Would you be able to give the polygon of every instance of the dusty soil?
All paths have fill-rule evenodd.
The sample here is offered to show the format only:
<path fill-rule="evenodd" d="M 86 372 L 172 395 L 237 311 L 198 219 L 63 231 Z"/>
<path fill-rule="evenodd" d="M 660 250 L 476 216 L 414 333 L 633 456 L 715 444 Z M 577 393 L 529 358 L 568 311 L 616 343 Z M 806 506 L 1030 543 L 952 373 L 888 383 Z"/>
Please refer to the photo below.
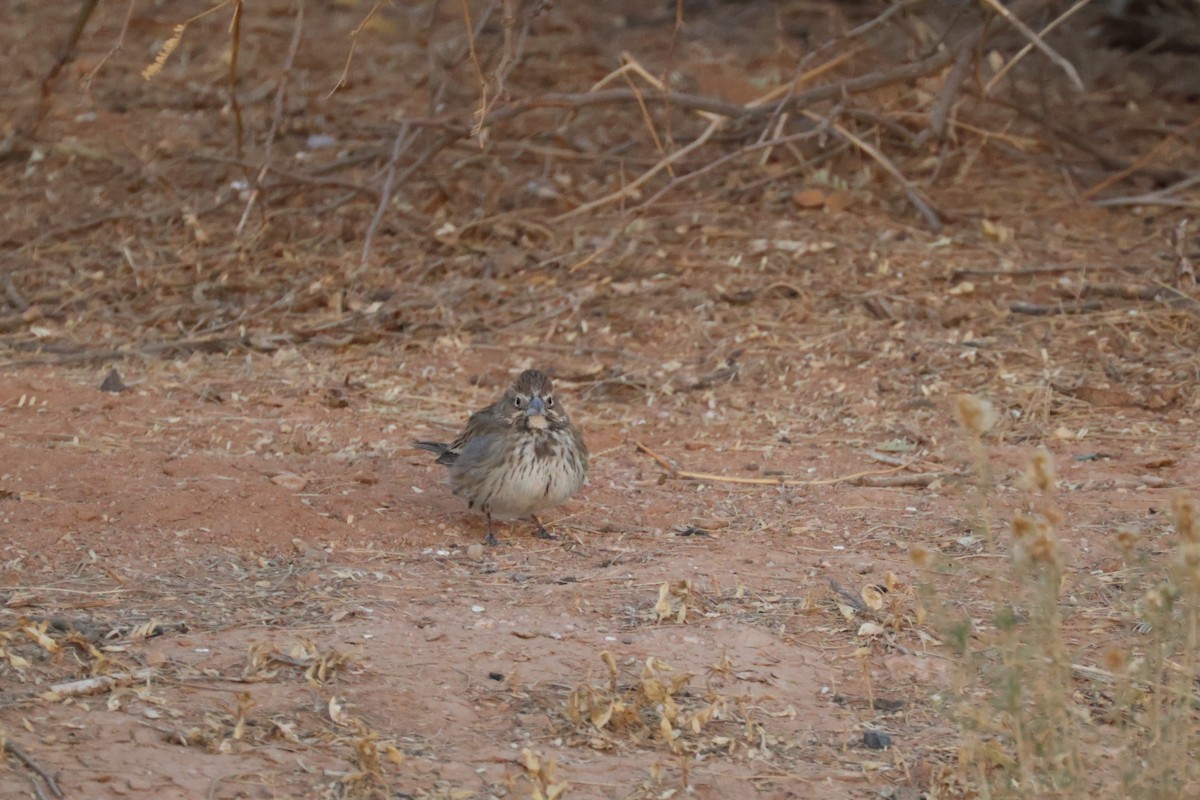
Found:
<path fill-rule="evenodd" d="M 185 13 L 170 5 L 138 10 L 124 47 L 79 91 L 119 35 L 125 9 L 102 7 L 61 80 L 32 154 L 3 162 L 6 286 L 0 380 L 0 732 L 11 748 L 0 777 L 4 797 L 50 792 L 22 753 L 69 797 L 672 797 L 908 797 L 955 788 L 956 729 L 946 712 L 957 666 L 918 588 L 931 586 L 944 605 L 983 618 L 1009 563 L 1005 520 L 1030 501 L 1019 479 L 1034 448 L 1047 446 L 1058 467 L 1072 660 L 1095 665 L 1104 647 L 1136 637 L 1131 599 L 1105 577 L 1124 568 L 1116 531 L 1137 528 L 1148 559 L 1167 558 L 1171 497 L 1197 491 L 1197 316 L 1193 307 L 1142 289 L 1180 286 L 1168 234 L 1182 217 L 1169 209 L 1089 206 L 1057 171 L 976 143 L 921 171 L 932 200 L 955 217 L 942 232 L 929 232 L 884 176 L 845 185 L 833 203 L 809 205 L 803 174 L 742 195 L 753 170 L 687 186 L 633 220 L 614 211 L 555 223 L 554 216 L 622 185 L 658 160 L 647 137 L 625 162 L 570 161 L 578 141 L 522 139 L 540 123 L 518 119 L 487 152 L 468 142 L 385 218 L 366 266 L 358 260 L 376 202 L 351 184 L 381 186 L 378 156 L 326 187 L 283 174 L 257 209 L 229 186 L 254 175 L 230 158 L 230 109 L 222 98 L 229 17 L 198 20 L 155 82 L 137 75 Z M 593 454 L 590 486 L 547 520 L 559 538 L 542 542 L 514 524 L 494 549 L 413 438 L 446 438 L 526 366 L 550 369 Z M 425 50 L 362 43 L 344 94 L 328 97 L 363 7 L 310 3 L 294 76 L 277 149 L 294 157 L 313 133 L 391 147 L 390 106 L 424 108 L 432 84 L 388 88 Z M 696 89 L 740 99 L 788 48 L 741 59 L 709 52 L 754 53 L 755 12 L 785 31 L 807 19 L 719 4 L 699 11 L 676 56 Z M 530 52 L 552 64 L 583 38 L 583 78 L 567 86 L 526 67 L 524 89 L 581 91 L 616 67 L 620 47 L 661 45 L 673 18 L 630 6 L 622 20 L 577 8 L 553 12 Z M 282 5 L 247 19 L 242 56 L 250 168 L 259 163 L 293 19 Z M 13 108 L 36 109 L 37 83 L 74 11 L 21 12 L 3 35 L 24 43 L 5 64 Z M 978 457 L 955 418 L 955 396 L 986 397 L 1000 418 L 985 440 L 991 473 L 977 492 Z M 609 144 L 640 123 L 628 108 L 603 110 L 589 136 Z M 367 31 L 397 36 L 418 12 L 390 9 Z M 1158 122 L 1191 114 L 1150 97 L 1141 112 Z M 872 165 L 845 152 L 826 169 L 850 177 Z M 914 545 L 940 553 L 943 570 L 914 564 Z M 890 749 L 868 747 L 873 731 L 891 736 Z M 115 366 L 124 390 L 100 389 Z"/>

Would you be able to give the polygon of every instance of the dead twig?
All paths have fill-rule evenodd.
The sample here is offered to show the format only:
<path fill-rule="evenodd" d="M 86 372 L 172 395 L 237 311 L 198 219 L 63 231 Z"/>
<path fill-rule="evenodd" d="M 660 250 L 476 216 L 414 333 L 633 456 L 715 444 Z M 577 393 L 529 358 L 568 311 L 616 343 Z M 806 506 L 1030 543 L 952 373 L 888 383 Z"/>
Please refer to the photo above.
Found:
<path fill-rule="evenodd" d="M 22 132 L 22 138 L 32 136 L 45 117 L 49 109 L 50 85 L 59 74 L 64 66 L 72 59 L 82 33 L 100 0 L 83 0 L 73 25 L 55 61 L 48 70 L 41 83 L 41 100 L 36 114 L 31 125 Z"/>
<path fill-rule="evenodd" d="M 18 289 L 12 280 L 10 273 L 7 270 L 0 274 L 0 285 L 3 288 L 5 296 L 8 300 L 11 306 L 21 313 L 29 308 L 29 303 Z"/>
<path fill-rule="evenodd" d="M 91 83 L 100 70 L 111 57 L 122 49 L 125 37 L 130 27 L 136 0 L 129 0 L 124 20 L 116 42 L 89 72 L 81 84 L 85 94 L 90 94 Z"/>
<path fill-rule="evenodd" d="M 812 486 L 833 485 L 845 483 L 856 483 L 860 480 L 869 476 L 890 475 L 904 469 L 911 467 L 911 462 L 890 469 L 865 471 L 828 479 L 810 480 L 797 480 L 781 476 L 777 478 L 747 478 L 681 470 L 664 458 L 642 443 L 634 441 L 636 449 L 652 458 L 670 473 L 671 477 L 709 482 L 765 486 Z"/>
<path fill-rule="evenodd" d="M 843 140 L 834 145 L 829 147 L 820 153 L 802 163 L 777 173 L 771 174 L 744 184 L 735 189 L 730 189 L 730 196 L 738 198 L 756 194 L 759 189 L 771 183 L 780 183 L 796 175 L 802 175 L 810 173 L 824 163 L 831 161 L 846 151 L 850 149 L 851 145 Z"/>
<path fill-rule="evenodd" d="M 1139 195 L 1105 198 L 1091 201 L 1097 206 L 1104 207 L 1148 205 L 1157 205 L 1177 207 L 1200 207 L 1200 201 L 1184 199 L 1174 196 L 1179 192 L 1192 187 L 1200 183 L 1200 174 L 1195 174 L 1187 177 L 1159 190 Z"/>
<path fill-rule="evenodd" d="M 36 799 L 37 800 L 49 800 L 49 799 L 42 790 L 40 785 L 35 778 L 31 777 L 30 780 L 32 790 Z"/>
<path fill-rule="evenodd" d="M 96 642 L 107 639 L 143 639 L 161 636 L 169 632 L 188 632 L 188 625 L 184 622 L 152 622 L 140 624 L 123 624 L 113 625 L 100 622 L 91 622 L 61 617 L 27 617 L 28 621 L 36 625 L 46 624 L 48 630 L 67 633 L 76 632 L 89 640 Z"/>
<path fill-rule="evenodd" d="M 1082 92 L 1085 88 L 1076 68 L 1068 61 L 1045 43 L 1041 37 L 1031 29 L 1012 12 L 997 0 L 984 0 L 982 1 L 1008 22 L 1024 36 L 1040 51 L 1063 71 L 1077 90 Z"/>
<path fill-rule="evenodd" d="M 929 126 L 916 137 L 916 145 L 922 145 L 928 138 L 939 142 L 945 133 L 946 125 L 963 81 L 968 74 L 972 61 L 973 49 L 964 47 L 959 50 L 943 87 L 928 114 Z"/>
<path fill-rule="evenodd" d="M 471 60 L 484 93 L 473 123 L 467 128 L 451 129 L 405 172 L 405 177 L 442 149 L 456 141 L 480 136 L 483 130 L 536 109 L 559 108 L 578 110 L 589 106 L 635 102 L 645 111 L 653 104 L 711 114 L 708 124 L 695 140 L 679 150 L 662 158 L 630 184 L 615 192 L 559 215 L 553 222 L 560 222 L 624 199 L 662 171 L 671 171 L 676 163 L 710 139 L 729 119 L 748 120 L 764 117 L 776 119 L 788 109 L 798 109 L 857 93 L 870 91 L 936 73 L 957 57 L 957 53 L 972 48 L 982 31 L 966 37 L 954 50 L 946 48 L 924 58 L 895 68 L 877 71 L 797 92 L 795 85 L 832 68 L 840 59 L 809 72 L 744 106 L 712 97 L 667 91 L 662 86 L 598 89 L 582 93 L 549 93 L 516 101 L 497 108 L 487 94 L 477 54 L 471 52 Z M 907 197 L 935 231 L 941 228 L 940 215 L 881 152 L 842 127 L 837 133 L 875 160 L 901 184 Z M 885 14 L 868 24 L 873 25 L 891 15 Z M 783 100 L 768 102 L 782 94 Z M 468 29 L 473 28 L 467 16 Z"/>
<path fill-rule="evenodd" d="M 403 153 L 410 149 L 416 138 L 416 133 L 410 133 L 410 127 L 407 122 L 402 121 L 393 140 L 390 157 L 385 169 L 385 176 L 376 210 L 364 236 L 364 241 L 360 259 L 360 269 L 365 269 L 369 259 L 371 247 L 375 233 L 393 196 L 397 165 Z"/>
<path fill-rule="evenodd" d="M 815 121 L 826 121 L 834 133 L 876 161 L 901 187 L 909 201 L 924 218 L 935 233 L 943 229 L 942 215 L 911 183 L 890 160 L 882 152 L 841 125 L 806 109 L 802 114 Z"/>
<path fill-rule="evenodd" d="M 521 115 L 533 109 L 550 108 L 580 109 L 589 106 L 638 102 L 640 98 L 649 103 L 655 102 L 688 110 L 705 111 L 731 118 L 752 119 L 771 116 L 778 113 L 780 103 L 746 106 L 702 95 L 617 88 L 593 92 L 575 93 L 549 93 L 518 101 L 495 110 L 488 116 L 487 125 L 493 125 Z M 947 50 L 889 70 L 881 70 L 792 94 L 782 105 L 786 109 L 799 109 L 848 95 L 870 91 L 927 76 L 944 68 L 955 57 Z"/>
<path fill-rule="evenodd" d="M 276 165 L 265 165 L 269 173 L 283 179 L 282 183 L 311 186 L 319 188 L 346 189 L 364 196 L 373 201 L 378 201 L 379 193 L 370 187 L 347 181 L 329 178 L 323 178 L 284 169 Z M 197 153 L 189 156 L 194 161 L 227 164 L 252 169 L 258 166 L 243 160 L 214 154 Z"/>
<path fill-rule="evenodd" d="M 822 56 L 829 50 L 835 47 L 857 39 L 882 25 L 896 15 L 922 3 L 927 0 L 901 0 L 890 5 L 879 15 L 859 25 L 840 36 L 830 39 L 823 44 L 804 56 L 799 65 L 797 70 L 805 68 L 807 64 Z M 797 83 L 799 78 L 792 82 Z"/>
<path fill-rule="evenodd" d="M 120 684 L 144 681 L 154 678 L 158 671 L 152 668 L 144 668 L 132 672 L 98 676 L 79 680 L 51 685 L 48 690 L 42 692 L 37 696 L 58 699 L 66 697 L 75 697 L 94 694 L 107 691 Z"/>
<path fill-rule="evenodd" d="M 235 234 L 241 237 L 248 217 L 262 193 L 264 181 L 268 172 L 275 140 L 282 122 L 286 92 L 289 81 L 302 38 L 305 5 L 303 0 L 297 0 L 297 9 L 292 36 L 275 93 L 271 123 L 265 142 L 261 168 L 255 178 L 243 213 L 235 229 Z"/>
<path fill-rule="evenodd" d="M 1129 174 L 1132 168 L 1129 162 L 1101 148 L 1084 135 L 1045 115 L 1037 112 L 1032 104 L 1010 102 L 1000 98 L 991 98 L 992 101 L 1023 117 L 1039 124 L 1044 130 L 1064 143 L 1089 155 L 1101 166 L 1106 169 L 1119 171 L 1123 174 Z M 1135 170 L 1159 184 L 1168 184 L 1183 180 L 1188 176 L 1175 169 L 1158 169 L 1148 166 Z M 1103 201 L 1093 201 L 1098 204 Z"/>
<path fill-rule="evenodd" d="M 1178 308 L 1183 308 L 1200 315 L 1200 301 L 1181 290 L 1161 283 L 1156 283 L 1151 285 L 1137 286 L 1102 284 L 1088 284 L 1083 287 L 1081 294 L 1085 296 L 1113 297 L 1124 299 L 1158 303 Z"/>
<path fill-rule="evenodd" d="M 684 92 L 620 89 L 580 92 L 552 92 L 512 103 L 489 114 L 486 125 L 495 125 L 538 108 L 568 108 L 573 109 L 633 102 L 656 102 L 673 107 L 721 115 L 733 119 L 756 119 L 780 114 L 780 110 L 807 108 L 812 105 L 925 77 L 939 71 L 955 59 L 959 49 L 972 47 L 983 31 L 979 31 L 960 42 L 956 48 L 945 48 L 933 54 L 889 70 L 880 70 L 791 94 L 781 90 L 787 99 L 778 103 L 757 102 L 746 106 L 702 95 L 689 95 Z"/>
<path fill-rule="evenodd" d="M 447 132 L 438 137 L 399 174 L 394 183 L 398 187 L 406 184 L 407 180 L 436 155 L 463 137 L 455 132 Z"/>
<path fill-rule="evenodd" d="M 855 485 L 866 487 L 875 488 L 926 487 L 938 480 L 942 479 L 959 477 L 960 473 L 949 471 L 945 472 L 889 475 L 864 476 L 854 482 Z"/>
<path fill-rule="evenodd" d="M 592 87 L 593 91 L 598 89 L 610 78 L 620 74 L 630 89 L 635 92 L 640 113 L 644 124 L 657 152 L 664 159 L 667 155 L 667 149 L 663 143 L 663 137 L 659 135 L 642 93 L 630 76 L 630 72 L 640 76 L 658 91 L 666 91 L 665 85 L 646 70 L 627 51 L 621 54 L 622 66 L 616 71 L 603 79 Z M 667 128 L 667 138 L 670 139 L 670 115 L 664 115 Z M 672 166 L 668 163 L 666 169 L 671 176 L 675 178 Z"/>
<path fill-rule="evenodd" d="M 1190 285 L 1195 288 L 1198 282 L 1196 268 L 1187 251 L 1189 240 L 1188 229 L 1191 223 L 1191 219 L 1182 219 L 1171 232 L 1171 244 L 1176 257 L 1175 279 L 1178 286 Z"/>
<path fill-rule="evenodd" d="M 980 268 L 963 268 L 957 269 L 951 273 L 949 280 L 953 282 L 966 277 L 1026 277 L 1065 274 L 1071 272 L 1128 271 L 1132 272 L 1147 271 L 1149 267 L 1129 265 L 1088 265 L 1060 265 L 1003 270 Z"/>
<path fill-rule="evenodd" d="M 989 81 L 983 89 L 983 95 L 987 96 L 995 85 L 1022 59 L 1035 47 L 1035 43 L 1031 42 L 1026 45 L 1004 64 Z M 1041 41 L 1044 36 L 1091 2 L 1091 0 L 1077 0 L 1077 2 L 1042 29 L 1037 36 L 1037 41 Z"/>
<path fill-rule="evenodd" d="M 1016 301 L 1009 306 L 1010 313 L 1037 316 L 1044 316 L 1083 313 L 1100 310 L 1103 306 L 1099 302 L 1091 301 L 1069 302 L 1062 302 L 1050 304 L 1044 304 L 1022 301 Z"/>
<path fill-rule="evenodd" d="M 545 7 L 537 8 L 535 3 L 533 9 L 525 14 L 519 35 L 513 36 L 516 26 L 515 4 L 511 1 L 498 3 L 494 0 L 490 8 L 502 7 L 501 24 L 503 35 L 499 58 L 491 71 L 491 78 L 495 85 L 495 97 L 497 101 L 508 94 L 507 81 L 513 71 L 520 64 L 533 21 L 539 14 L 545 12 Z M 479 27 L 476 35 L 484 29 Z"/>
<path fill-rule="evenodd" d="M 827 582 L 833 592 L 845 603 L 861 613 L 869 612 L 869 608 L 858 594 L 844 587 L 834 577 L 828 577 Z"/>
<path fill-rule="evenodd" d="M 469 4 L 463 0 L 461 6 L 467 32 L 470 61 L 476 80 L 479 85 L 481 94 L 479 107 L 475 114 L 476 118 L 476 123 L 471 132 L 472 137 L 481 133 L 487 111 L 490 105 L 487 94 L 488 85 L 485 79 L 476 48 L 477 31 L 472 23 Z"/>
<path fill-rule="evenodd" d="M 1200 124 L 1200 113 L 1180 129 L 1173 131 L 1154 146 L 1151 150 L 1124 169 L 1110 176 L 1104 180 L 1081 193 L 1082 198 L 1089 199 L 1113 184 L 1139 171 L 1148 164 L 1169 144 Z"/>
<path fill-rule="evenodd" d="M 752 144 L 721 157 L 687 173 L 675 177 L 668 183 L 644 201 L 631 209 L 634 214 L 651 206 L 666 194 L 693 179 L 716 169 L 733 160 L 750 153 L 775 147 L 787 143 L 806 140 L 820 135 L 826 129 L 820 125 L 812 129 L 798 133 Z M 778 179 L 778 176 L 772 176 L 771 180 Z"/>
<path fill-rule="evenodd" d="M 233 17 L 230 28 L 231 49 L 228 76 L 228 86 L 230 105 L 235 123 L 235 155 L 240 158 L 243 150 L 244 130 L 242 111 L 237 95 L 237 71 L 241 39 L 241 24 L 244 6 L 242 0 L 235 0 L 234 5 Z"/>
<path fill-rule="evenodd" d="M 21 252 L 28 252 L 51 241 L 86 232 L 91 229 L 113 222 L 128 220 L 139 223 L 159 224 L 173 215 L 170 211 L 156 210 L 136 215 L 126 212 L 116 212 L 99 216 L 83 222 L 49 230 L 25 241 L 21 247 Z M 214 213 L 232 202 L 238 196 L 231 192 L 214 201 L 211 205 L 193 212 L 185 207 L 180 212 L 181 217 L 190 214 L 198 219 Z"/>
<path fill-rule="evenodd" d="M 714 116 L 707 127 L 695 140 L 659 161 L 656 165 L 619 190 L 577 207 L 554 218 L 551 223 L 559 223 L 615 202 L 629 195 L 654 176 L 700 147 L 724 124 L 726 118 Z"/>
<path fill-rule="evenodd" d="M 23 314 L 14 314 L 10 315 L 0 316 L 0 334 L 6 334 L 23 328 L 30 324 L 30 320 Z"/>
<path fill-rule="evenodd" d="M 40 777 L 55 798 L 63 798 L 64 796 L 55 779 L 30 756 L 10 741 L 3 741 L 3 748 L 5 752 L 14 756 L 39 777 Z M 45 797 L 38 783 L 34 780 L 32 784 L 34 792 L 40 797 Z"/>
<path fill-rule="evenodd" d="M 337 81 L 326 96 L 330 97 L 345 84 L 357 45 L 359 36 L 383 4 L 382 0 L 377 0 L 372 7 L 350 34 L 351 42 L 342 71 Z"/>
<path fill-rule="evenodd" d="M 776 87 L 765 94 L 754 99 L 747 103 L 745 107 L 752 108 L 767 106 L 774 108 L 771 118 L 764 130 L 768 131 L 773 129 L 775 121 L 789 108 L 789 102 L 802 85 L 852 59 L 861 52 L 861 48 L 852 48 L 817 67 L 800 74 L 795 77 L 787 83 Z"/>
<path fill-rule="evenodd" d="M 7 368 L 88 363 L 98 364 L 131 357 L 151 355 L 159 356 L 176 353 L 205 352 L 226 352 L 236 347 L 253 347 L 249 336 L 218 337 L 183 339 L 166 342 L 158 342 L 141 345 L 135 348 L 123 350 L 84 350 L 80 352 L 70 353 L 54 359 L 40 358 L 16 360 L 1 363 L 0 367 Z"/>

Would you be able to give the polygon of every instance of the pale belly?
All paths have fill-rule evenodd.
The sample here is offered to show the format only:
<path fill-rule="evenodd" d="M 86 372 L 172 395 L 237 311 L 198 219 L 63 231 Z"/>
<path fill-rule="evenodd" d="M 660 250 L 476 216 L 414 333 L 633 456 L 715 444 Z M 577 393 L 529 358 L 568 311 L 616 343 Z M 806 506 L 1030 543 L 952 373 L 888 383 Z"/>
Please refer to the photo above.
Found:
<path fill-rule="evenodd" d="M 457 494 L 467 497 L 473 507 L 488 512 L 495 518 L 502 520 L 524 518 L 561 504 L 578 491 L 584 483 L 585 467 L 579 460 L 565 455 L 563 447 L 557 447 L 554 456 L 547 458 L 535 457 L 534 444 L 531 440 L 519 455 L 511 460 L 512 468 L 492 470 L 485 480 L 471 492 L 464 486 L 454 487 Z"/>

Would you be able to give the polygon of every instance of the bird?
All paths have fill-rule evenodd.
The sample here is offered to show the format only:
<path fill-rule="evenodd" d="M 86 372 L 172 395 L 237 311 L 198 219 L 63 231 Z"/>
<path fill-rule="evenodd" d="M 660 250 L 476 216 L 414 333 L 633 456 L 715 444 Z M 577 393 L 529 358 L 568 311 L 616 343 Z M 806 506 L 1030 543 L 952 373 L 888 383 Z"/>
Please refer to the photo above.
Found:
<path fill-rule="evenodd" d="M 436 463 L 448 467 L 450 490 L 467 501 L 469 508 L 483 513 L 487 528 L 486 544 L 496 545 L 492 519 L 511 520 L 530 518 L 537 525 L 535 536 L 554 539 L 536 515 L 569 500 L 585 483 L 588 469 L 588 451 L 580 430 L 572 424 L 561 402 L 554 395 L 551 379 L 542 370 L 530 369 L 523 371 L 498 400 L 470 415 L 464 430 L 453 442 L 412 441 L 414 447 L 437 454 Z"/>

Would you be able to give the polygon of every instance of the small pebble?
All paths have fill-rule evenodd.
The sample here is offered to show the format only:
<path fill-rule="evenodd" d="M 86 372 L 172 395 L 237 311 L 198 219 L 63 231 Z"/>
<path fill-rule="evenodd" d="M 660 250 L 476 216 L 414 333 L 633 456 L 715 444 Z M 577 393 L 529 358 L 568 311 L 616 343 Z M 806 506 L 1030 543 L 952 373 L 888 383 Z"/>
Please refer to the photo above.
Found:
<path fill-rule="evenodd" d="M 881 750 L 888 749 L 892 744 L 892 740 L 889 735 L 880 731 L 873 730 L 869 730 L 863 733 L 863 741 L 866 747 L 873 750 Z"/>

